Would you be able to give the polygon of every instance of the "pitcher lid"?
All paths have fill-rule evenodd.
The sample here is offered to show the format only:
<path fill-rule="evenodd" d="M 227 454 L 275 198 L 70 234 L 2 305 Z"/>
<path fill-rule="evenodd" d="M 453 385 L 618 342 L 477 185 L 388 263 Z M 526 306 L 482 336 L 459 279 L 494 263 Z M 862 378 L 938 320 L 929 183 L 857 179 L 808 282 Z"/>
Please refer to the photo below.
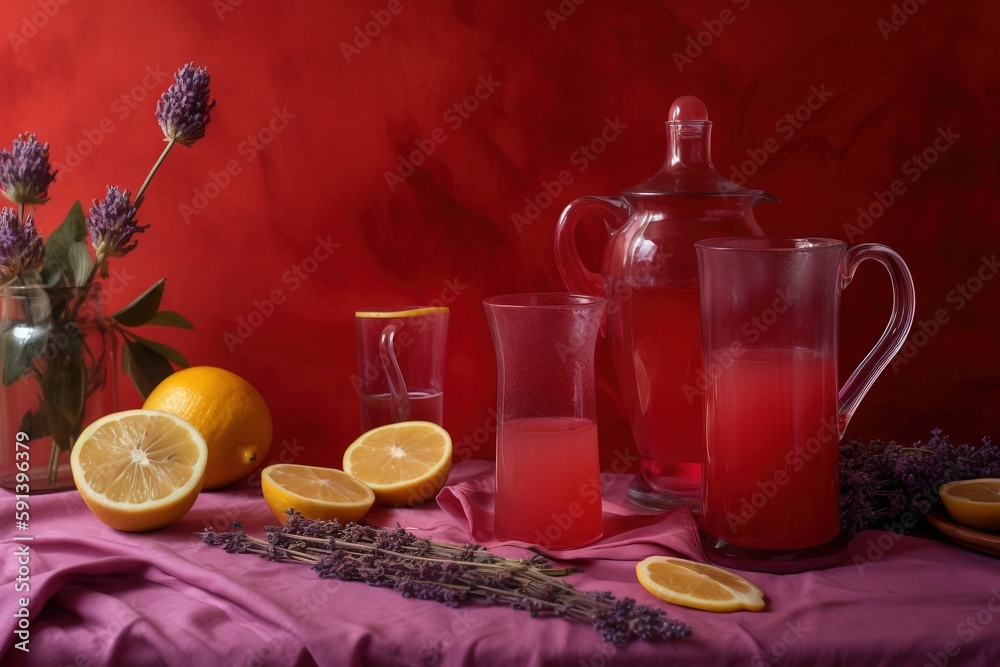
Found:
<path fill-rule="evenodd" d="M 719 174 L 711 160 L 711 131 L 712 123 L 708 118 L 707 106 L 698 97 L 686 95 L 677 98 L 671 106 L 669 119 L 666 123 L 667 143 L 666 159 L 660 170 L 646 181 L 625 190 L 621 194 L 637 196 L 687 194 L 743 196 L 755 197 L 768 201 L 778 200 L 764 191 L 745 188 Z"/>

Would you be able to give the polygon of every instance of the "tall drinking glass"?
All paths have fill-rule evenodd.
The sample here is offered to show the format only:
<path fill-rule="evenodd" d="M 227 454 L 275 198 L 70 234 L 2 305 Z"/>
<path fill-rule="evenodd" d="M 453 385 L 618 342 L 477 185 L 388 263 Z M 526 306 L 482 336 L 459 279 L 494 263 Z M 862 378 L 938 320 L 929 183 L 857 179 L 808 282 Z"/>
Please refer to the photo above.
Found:
<path fill-rule="evenodd" d="M 724 238 L 695 243 L 700 267 L 703 350 L 703 367 L 709 380 L 706 390 L 706 450 L 700 526 L 709 539 L 706 555 L 714 561 L 743 569 L 793 571 L 823 567 L 836 562 L 842 554 L 838 474 L 838 442 L 863 397 L 905 341 L 914 316 L 914 290 L 909 271 L 900 256 L 886 246 L 866 243 L 847 250 L 845 242 L 827 239 Z M 840 296 L 862 261 L 875 259 L 889 271 L 894 299 L 892 315 L 880 340 L 838 392 L 837 366 Z"/>
<path fill-rule="evenodd" d="M 603 534 L 595 395 L 594 350 L 605 303 L 604 298 L 550 293 L 497 296 L 484 301 L 496 351 L 498 370 L 498 423 L 496 477 L 495 534 L 501 539 L 527 542 L 551 549 L 573 548 L 596 540 Z"/>

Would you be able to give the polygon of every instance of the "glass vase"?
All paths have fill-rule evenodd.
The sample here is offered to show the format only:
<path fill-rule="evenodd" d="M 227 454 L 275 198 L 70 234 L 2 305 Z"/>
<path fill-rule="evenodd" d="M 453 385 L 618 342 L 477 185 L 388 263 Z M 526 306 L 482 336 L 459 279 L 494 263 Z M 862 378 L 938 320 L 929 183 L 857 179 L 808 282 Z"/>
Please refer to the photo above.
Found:
<path fill-rule="evenodd" d="M 98 418 L 117 410 L 118 402 L 115 340 L 102 315 L 100 283 L 83 288 L 7 285 L 0 294 L 0 368 L 2 375 L 0 400 L 0 486 L 22 492 L 37 492 L 74 488 L 69 462 L 71 449 L 83 429 Z"/>

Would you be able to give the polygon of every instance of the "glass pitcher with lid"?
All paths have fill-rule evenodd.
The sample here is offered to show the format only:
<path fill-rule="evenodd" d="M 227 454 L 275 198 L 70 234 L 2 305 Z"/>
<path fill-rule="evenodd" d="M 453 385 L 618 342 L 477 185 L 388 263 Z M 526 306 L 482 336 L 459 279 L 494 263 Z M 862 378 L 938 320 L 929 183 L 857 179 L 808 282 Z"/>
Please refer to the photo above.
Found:
<path fill-rule="evenodd" d="M 702 369 L 698 268 L 694 242 L 717 236 L 763 236 L 752 212 L 755 205 L 763 201 L 778 201 L 764 191 L 744 188 L 718 174 L 710 155 L 711 124 L 703 101 L 693 96 L 682 96 L 673 103 L 667 125 L 667 157 L 661 169 L 649 179 L 622 192 L 619 197 L 581 197 L 563 210 L 555 235 L 556 261 L 569 291 L 605 297 L 608 303 L 605 329 L 640 460 L 640 471 L 627 494 L 638 505 L 660 509 L 685 504 L 698 511 L 704 450 L 704 396 L 713 381 Z M 593 216 L 604 221 L 609 234 L 600 275 L 589 270 L 581 261 L 573 236 L 578 223 Z"/>

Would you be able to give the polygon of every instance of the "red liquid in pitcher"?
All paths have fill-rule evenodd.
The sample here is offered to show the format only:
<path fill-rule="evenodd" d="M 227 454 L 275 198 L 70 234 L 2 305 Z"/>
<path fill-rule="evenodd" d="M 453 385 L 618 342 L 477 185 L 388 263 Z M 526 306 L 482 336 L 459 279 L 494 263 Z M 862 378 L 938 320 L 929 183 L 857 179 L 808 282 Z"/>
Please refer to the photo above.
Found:
<path fill-rule="evenodd" d="M 546 417 L 508 420 L 502 424 L 498 436 L 496 475 L 495 533 L 499 539 L 523 541 L 554 549 L 580 546 L 598 539 L 603 533 L 598 452 L 597 426 L 589 420 L 572 418 Z"/>
<path fill-rule="evenodd" d="M 708 388 L 706 402 L 708 449 L 700 522 L 703 532 L 737 546 L 770 550 L 793 550 L 822 544 L 835 538 L 840 531 L 839 512 L 837 394 L 835 359 L 804 350 L 743 350 Z"/>
<path fill-rule="evenodd" d="M 703 403 L 704 383 L 698 385 L 701 363 L 700 292 L 696 289 L 636 288 L 631 293 L 631 330 L 632 354 L 617 354 L 620 363 L 634 362 L 634 379 L 639 402 L 632 410 L 633 428 L 640 456 L 641 475 L 654 489 L 697 497 L 701 482 L 704 441 Z M 633 369 L 620 370 L 619 377 L 629 377 Z"/>

